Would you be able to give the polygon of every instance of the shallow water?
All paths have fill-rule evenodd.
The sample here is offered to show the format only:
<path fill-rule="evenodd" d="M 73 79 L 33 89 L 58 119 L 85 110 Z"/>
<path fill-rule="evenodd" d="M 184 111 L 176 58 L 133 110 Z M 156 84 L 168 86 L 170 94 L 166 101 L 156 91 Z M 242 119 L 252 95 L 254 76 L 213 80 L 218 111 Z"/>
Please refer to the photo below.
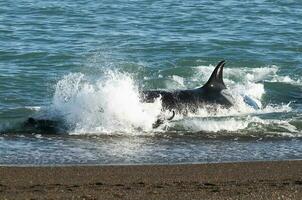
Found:
<path fill-rule="evenodd" d="M 105 1 L 97 2 L 88 0 L 79 2 L 69 1 L 17 1 L 0 2 L 0 122 L 1 138 L 0 143 L 1 153 L 0 164 L 70 164 L 131 163 L 218 162 L 226 161 L 302 159 L 301 148 L 302 69 L 302 42 L 300 38 L 302 31 L 301 15 L 302 11 L 302 3 L 295 1 L 266 1 L 242 2 L 229 0 L 221 2 L 175 1 Z M 202 86 L 207 80 L 218 61 L 226 58 L 227 62 L 224 72 L 224 80 L 237 105 L 230 109 L 218 109 L 218 113 L 212 113 L 201 108 L 197 114 L 192 114 L 187 117 L 179 116 L 154 130 L 152 124 L 160 111 L 160 101 L 150 105 L 139 102 L 138 91 L 144 89 L 184 89 Z M 59 122 L 55 135 L 46 135 L 43 130 L 27 129 L 23 127 L 23 122 L 30 116 L 45 119 L 51 119 Z M 258 110 L 245 104 L 243 99 L 246 94 L 262 107 Z"/>
<path fill-rule="evenodd" d="M 104 136 L 92 137 L 66 136 L 62 137 L 58 136 L 46 136 L 37 135 L 29 137 L 19 136 L 2 137 L 0 141 L 0 160 L 2 165 L 44 165 L 97 164 L 151 164 L 193 163 L 225 162 L 244 161 L 275 160 L 301 159 L 301 139 L 294 138 L 290 139 L 264 139 L 260 140 L 246 139 L 235 139 L 229 138 L 221 139 L 211 139 L 192 135 L 187 137 L 170 135 L 149 137 L 145 136 Z"/>

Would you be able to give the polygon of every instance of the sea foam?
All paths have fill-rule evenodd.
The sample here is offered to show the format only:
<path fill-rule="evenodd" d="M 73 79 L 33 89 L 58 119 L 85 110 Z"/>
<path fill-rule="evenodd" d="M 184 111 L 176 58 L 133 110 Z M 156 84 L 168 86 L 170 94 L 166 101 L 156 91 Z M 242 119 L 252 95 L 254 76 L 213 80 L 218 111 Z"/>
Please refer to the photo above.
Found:
<path fill-rule="evenodd" d="M 243 130 L 249 128 L 251 123 L 256 123 L 264 125 L 270 123 L 272 119 L 263 119 L 261 115 L 272 113 L 278 113 L 290 112 L 291 108 L 289 104 L 275 105 L 267 104 L 262 106 L 262 98 L 266 92 L 262 80 L 274 81 L 278 70 L 276 66 L 256 68 L 251 69 L 245 68 L 236 69 L 228 68 L 224 70 L 224 79 L 228 88 L 228 92 L 232 97 L 235 105 L 229 109 L 223 108 L 218 106 L 215 112 L 210 112 L 209 109 L 200 108 L 197 113 L 189 113 L 188 116 L 177 115 L 172 121 L 166 121 L 163 125 L 156 129 L 152 129 L 152 124 L 157 118 L 161 111 L 161 103 L 160 98 L 154 103 L 150 104 L 140 102 L 139 95 L 139 83 L 129 73 L 113 70 L 109 70 L 97 79 L 92 79 L 87 75 L 80 73 L 72 73 L 63 77 L 56 85 L 54 96 L 49 112 L 54 116 L 61 119 L 69 128 L 71 134 L 151 134 L 168 130 L 187 131 L 197 132 L 202 131 L 211 132 Z M 190 83 L 190 79 L 204 83 L 208 78 L 210 74 L 213 70 L 215 66 L 201 66 L 193 68 L 196 72 L 193 77 L 183 77 L 171 74 L 170 79 L 185 87 Z M 295 131 L 288 121 L 273 119 L 275 124 L 282 126 L 282 128 L 287 127 L 289 132 Z M 246 95 L 250 98 L 259 106 L 259 110 L 245 103 L 244 98 Z M 159 70 L 157 77 L 162 77 Z"/>

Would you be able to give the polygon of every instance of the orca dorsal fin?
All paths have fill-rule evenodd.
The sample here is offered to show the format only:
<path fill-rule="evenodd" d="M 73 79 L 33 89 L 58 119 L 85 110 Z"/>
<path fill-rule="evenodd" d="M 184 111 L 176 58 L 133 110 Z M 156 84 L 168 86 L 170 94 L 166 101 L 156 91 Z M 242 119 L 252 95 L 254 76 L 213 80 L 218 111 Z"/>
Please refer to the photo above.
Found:
<path fill-rule="evenodd" d="M 215 68 L 206 84 L 201 88 L 214 91 L 220 91 L 224 89 L 226 89 L 226 87 L 223 81 L 223 68 L 225 64 L 225 60 L 223 60 L 219 62 Z"/>

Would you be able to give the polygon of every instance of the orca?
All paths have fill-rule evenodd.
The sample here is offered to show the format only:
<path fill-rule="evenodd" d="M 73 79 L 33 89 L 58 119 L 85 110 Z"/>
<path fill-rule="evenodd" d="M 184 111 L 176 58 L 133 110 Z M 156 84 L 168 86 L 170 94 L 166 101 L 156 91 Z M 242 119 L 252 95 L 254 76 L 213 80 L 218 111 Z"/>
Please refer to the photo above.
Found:
<path fill-rule="evenodd" d="M 153 129 L 159 126 L 166 120 L 172 120 L 176 113 L 186 115 L 190 112 L 194 113 L 197 112 L 198 108 L 203 107 L 207 105 L 213 105 L 212 109 L 215 109 L 215 105 L 218 105 L 222 107 L 227 108 L 233 106 L 232 98 L 225 90 L 227 89 L 224 83 L 223 78 L 223 69 L 225 65 L 225 60 L 221 60 L 217 65 L 211 75 L 208 81 L 202 86 L 194 89 L 178 90 L 173 91 L 157 90 L 148 90 L 140 92 L 140 96 L 141 102 L 148 103 L 154 103 L 156 99 L 160 98 L 162 105 L 162 112 L 159 117 L 153 125 Z M 166 119 L 162 116 L 164 111 L 168 111 L 172 112 L 172 117 Z"/>
<path fill-rule="evenodd" d="M 140 91 L 140 101 L 143 103 L 154 103 L 157 99 L 161 99 L 162 107 L 161 112 L 151 127 L 156 128 L 163 124 L 166 121 L 172 120 L 176 114 L 180 114 L 185 116 L 189 113 L 196 113 L 200 107 L 201 108 L 211 109 L 210 111 L 215 111 L 219 106 L 223 108 L 229 108 L 233 106 L 235 101 L 231 95 L 227 92 L 227 88 L 223 80 L 223 69 L 225 65 L 225 61 L 223 60 L 218 63 L 207 82 L 202 86 L 194 89 L 178 90 L 173 91 L 161 90 L 146 90 Z M 44 132 L 50 132 L 48 133 L 58 132 L 59 122 L 55 120 L 39 119 L 34 118 L 30 117 L 25 121 L 24 126 L 31 128 L 38 129 Z M 260 109 L 256 102 L 251 98 L 247 96 L 244 96 L 244 102 L 250 106 L 255 109 Z M 171 116 L 165 117 L 167 111 L 171 113 Z"/>
<path fill-rule="evenodd" d="M 48 134 L 55 134 L 59 132 L 59 125 L 60 125 L 59 121 L 47 119 L 40 119 L 36 118 L 30 117 L 23 123 L 23 128 L 25 128 L 25 130 L 29 132 L 32 131 L 39 133 Z"/>

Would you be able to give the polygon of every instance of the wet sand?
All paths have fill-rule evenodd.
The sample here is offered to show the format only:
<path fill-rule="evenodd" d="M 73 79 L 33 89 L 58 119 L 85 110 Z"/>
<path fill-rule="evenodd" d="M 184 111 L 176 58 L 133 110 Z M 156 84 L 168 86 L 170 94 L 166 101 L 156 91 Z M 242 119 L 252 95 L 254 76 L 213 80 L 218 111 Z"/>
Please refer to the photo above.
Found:
<path fill-rule="evenodd" d="M 96 166 L 76 166 L 42 167 L 0 167 L 0 199 L 157 199 L 259 199 L 302 199 L 302 161 L 279 161 L 277 162 L 258 162 L 207 164 L 162 165 Z"/>

